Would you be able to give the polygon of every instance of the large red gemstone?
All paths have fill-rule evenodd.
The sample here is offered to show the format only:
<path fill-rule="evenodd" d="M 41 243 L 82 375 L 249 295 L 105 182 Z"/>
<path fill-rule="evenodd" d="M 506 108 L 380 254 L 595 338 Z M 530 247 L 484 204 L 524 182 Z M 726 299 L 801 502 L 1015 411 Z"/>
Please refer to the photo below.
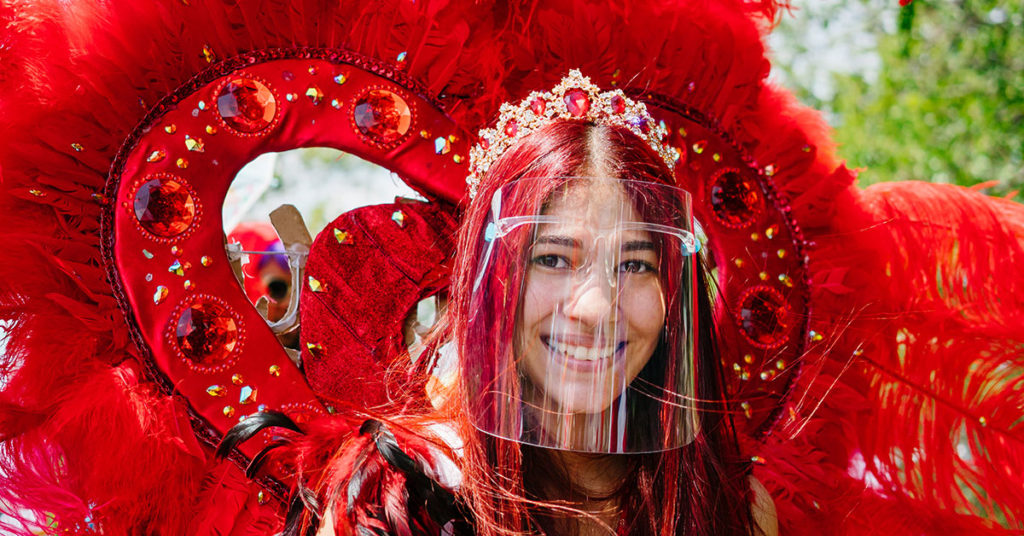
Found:
<path fill-rule="evenodd" d="M 589 111 L 590 103 L 589 97 L 582 89 L 574 88 L 567 91 L 563 98 L 567 107 L 567 111 L 574 117 L 582 117 Z"/>
<path fill-rule="evenodd" d="M 742 331 L 755 345 L 766 348 L 771 348 L 780 345 L 788 338 L 789 318 L 789 306 L 780 293 L 768 287 L 756 287 L 746 291 L 738 311 L 738 318 Z"/>
<path fill-rule="evenodd" d="M 407 103 L 398 95 L 388 90 L 377 89 L 369 91 L 357 101 L 353 111 L 353 120 L 359 131 L 371 141 L 377 144 L 386 145 L 396 142 L 404 136 L 410 129 L 412 120 L 411 111 Z"/>
<path fill-rule="evenodd" d="M 625 111 L 625 101 L 623 97 L 619 95 L 614 95 L 610 102 L 612 109 L 613 113 L 620 114 Z"/>
<path fill-rule="evenodd" d="M 709 200 L 714 213 L 721 223 L 732 228 L 742 228 L 753 222 L 761 208 L 761 195 L 757 182 L 733 170 L 728 170 L 718 174 L 711 183 Z"/>
<path fill-rule="evenodd" d="M 196 208 L 195 202 L 188 190 L 179 182 L 166 177 L 157 177 L 142 184 L 136 191 L 134 201 L 134 210 L 136 218 L 142 227 L 151 233 L 158 236 L 168 238 L 176 236 L 187 230 L 195 218 Z"/>
<path fill-rule="evenodd" d="M 533 98 L 530 103 L 530 107 L 535 115 L 540 116 L 544 114 L 546 110 L 546 101 L 539 97 Z"/>
<path fill-rule="evenodd" d="M 271 91 L 265 85 L 258 81 L 245 78 L 236 78 L 231 80 L 223 86 L 217 98 L 217 106 L 218 112 L 228 126 L 243 133 L 253 133 L 267 128 L 273 121 L 277 110 L 276 101 Z"/>
<path fill-rule="evenodd" d="M 201 299 L 183 310 L 177 323 L 176 330 L 176 338 L 179 348 L 184 356 L 195 364 L 208 367 L 220 365 L 229 357 L 237 345 L 239 338 L 237 323 L 225 307 L 215 302 Z"/>

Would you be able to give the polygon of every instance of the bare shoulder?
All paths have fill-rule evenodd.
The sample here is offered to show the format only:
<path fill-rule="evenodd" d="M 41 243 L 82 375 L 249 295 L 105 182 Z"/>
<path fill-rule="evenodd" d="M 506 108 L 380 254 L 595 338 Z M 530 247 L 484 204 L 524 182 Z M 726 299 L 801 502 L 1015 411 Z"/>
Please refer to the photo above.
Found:
<path fill-rule="evenodd" d="M 749 478 L 749 482 L 753 495 L 751 505 L 752 516 L 756 526 L 755 533 L 758 536 L 778 536 L 778 523 L 774 501 L 769 493 L 762 483 L 755 477 L 751 475 Z"/>

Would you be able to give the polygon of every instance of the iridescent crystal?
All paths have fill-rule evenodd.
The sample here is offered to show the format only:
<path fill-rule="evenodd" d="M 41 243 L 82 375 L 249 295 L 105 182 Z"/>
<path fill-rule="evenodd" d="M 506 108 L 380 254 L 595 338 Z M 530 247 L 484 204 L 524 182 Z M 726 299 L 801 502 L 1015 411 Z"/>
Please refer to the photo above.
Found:
<path fill-rule="evenodd" d="M 245 78 L 234 78 L 224 85 L 217 98 L 217 106 L 218 112 L 228 126 L 243 133 L 252 133 L 261 131 L 271 125 L 276 115 L 277 107 L 273 93 L 262 83 L 256 80 Z"/>
<path fill-rule="evenodd" d="M 305 95 L 309 98 L 313 105 L 319 105 L 325 95 L 323 93 L 318 86 L 311 86 L 306 90 Z"/>
<path fill-rule="evenodd" d="M 411 111 L 406 101 L 393 92 L 382 89 L 375 89 L 369 91 L 355 103 L 353 110 L 353 120 L 358 130 L 372 142 L 383 145 L 387 145 L 398 141 L 409 131 L 412 121 Z"/>
<path fill-rule="evenodd" d="M 201 55 L 207 63 L 211 63 L 216 59 L 215 53 L 212 47 L 208 44 L 204 44 Z"/>
<path fill-rule="evenodd" d="M 165 151 L 161 150 L 155 150 L 147 157 L 146 161 L 150 163 L 155 163 L 163 160 L 166 156 Z"/>
<path fill-rule="evenodd" d="M 392 221 L 396 223 L 400 228 L 404 227 L 406 218 L 404 212 L 400 210 L 397 210 L 392 213 L 391 217 Z"/>
<path fill-rule="evenodd" d="M 178 158 L 176 162 L 176 164 L 179 168 L 184 169 L 188 168 L 189 164 L 188 160 L 184 158 Z"/>
<path fill-rule="evenodd" d="M 179 349 L 186 359 L 198 365 L 209 366 L 217 366 L 226 360 L 236 348 L 239 340 L 239 330 L 235 320 L 225 306 L 211 300 L 201 299 L 184 309 L 176 324 L 176 340 Z"/>
<path fill-rule="evenodd" d="M 243 386 L 240 390 L 239 403 L 243 405 L 251 404 L 256 401 L 257 393 L 257 389 L 250 386 Z"/>
<path fill-rule="evenodd" d="M 235 414 L 235 409 L 231 406 L 225 406 L 222 411 L 224 416 L 228 418 L 232 418 Z"/>
<path fill-rule="evenodd" d="M 348 78 L 346 73 L 342 73 L 337 75 L 333 78 L 333 79 L 336 84 L 341 85 L 345 84 L 346 83 Z"/>
<path fill-rule="evenodd" d="M 145 182 L 136 190 L 134 202 L 134 213 L 140 225 L 149 232 L 155 235 L 167 238 L 179 235 L 189 228 L 195 218 L 196 206 L 192 196 L 182 184 L 169 178 L 160 177 Z"/>
<path fill-rule="evenodd" d="M 180 261 L 176 260 L 168 267 L 168 272 L 175 274 L 179 276 L 184 276 L 184 269 Z"/>
<path fill-rule="evenodd" d="M 212 385 L 206 388 L 207 394 L 214 397 L 224 397 L 227 393 L 227 387 L 220 385 Z"/>
<path fill-rule="evenodd" d="M 350 244 L 352 241 L 350 233 L 348 231 L 344 231 L 334 227 L 333 232 L 334 236 L 339 244 Z"/>
<path fill-rule="evenodd" d="M 213 261 L 211 257 L 205 255 L 201 257 L 200 262 L 202 266 L 207 267 L 211 265 L 212 265 Z"/>
<path fill-rule="evenodd" d="M 169 293 L 169 289 L 165 286 L 161 286 L 163 285 L 157 287 L 153 297 L 154 304 L 158 305 L 165 300 Z"/>
<path fill-rule="evenodd" d="M 172 124 L 165 126 L 164 129 L 167 134 L 174 134 L 176 131 L 176 125 Z"/>
<path fill-rule="evenodd" d="M 322 292 L 323 288 L 322 284 L 316 279 L 312 276 L 308 276 L 308 285 L 311 291 L 316 292 Z"/>
<path fill-rule="evenodd" d="M 241 385 L 244 383 L 244 379 L 242 375 L 238 373 L 236 373 L 232 375 L 231 380 L 233 384 L 237 385 Z"/>
<path fill-rule="evenodd" d="M 217 128 L 212 125 L 206 125 L 205 129 L 204 129 L 207 134 L 211 135 L 215 135 L 217 132 Z"/>
<path fill-rule="evenodd" d="M 144 250 L 143 248 L 142 253 L 146 259 L 151 259 L 155 256 L 152 253 L 145 249 Z"/>
<path fill-rule="evenodd" d="M 273 376 L 278 377 L 280 376 L 281 371 L 281 367 L 277 365 L 271 365 L 268 370 L 268 373 Z"/>
<path fill-rule="evenodd" d="M 442 137 L 436 138 L 434 143 L 435 147 L 435 153 L 441 155 L 448 154 L 451 149 L 451 144 L 446 137 Z"/>

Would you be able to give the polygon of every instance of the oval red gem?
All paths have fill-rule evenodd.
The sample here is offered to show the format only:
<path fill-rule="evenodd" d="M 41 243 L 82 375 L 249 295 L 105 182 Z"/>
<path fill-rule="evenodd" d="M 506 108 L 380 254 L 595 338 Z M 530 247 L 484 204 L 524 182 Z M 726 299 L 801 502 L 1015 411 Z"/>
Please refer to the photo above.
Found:
<path fill-rule="evenodd" d="M 360 133 L 373 143 L 381 145 L 389 145 L 396 142 L 409 132 L 412 121 L 412 116 L 410 108 L 404 99 L 391 91 L 380 89 L 375 89 L 369 91 L 357 101 L 353 110 L 353 120 Z"/>
<path fill-rule="evenodd" d="M 761 208 L 761 195 L 757 182 L 733 170 L 727 170 L 718 174 L 711 184 L 709 200 L 714 214 L 719 221 L 728 227 L 735 228 L 745 227 L 754 221 Z"/>
<path fill-rule="evenodd" d="M 533 99 L 530 103 L 530 107 L 534 114 L 539 116 L 544 114 L 546 110 L 546 102 L 538 97 Z"/>
<path fill-rule="evenodd" d="M 236 78 L 231 80 L 223 86 L 217 98 L 217 110 L 221 117 L 228 126 L 243 133 L 255 133 L 268 127 L 273 121 L 277 110 L 276 101 L 271 91 L 265 85 L 258 81 L 246 78 Z"/>
<path fill-rule="evenodd" d="M 567 107 L 568 112 L 575 117 L 582 117 L 589 111 L 590 103 L 589 96 L 581 89 L 575 88 L 570 90 L 564 95 L 563 99 Z"/>
<path fill-rule="evenodd" d="M 624 113 L 625 109 L 625 100 L 621 95 L 616 95 L 611 98 L 610 102 L 613 113 L 619 114 Z"/>
<path fill-rule="evenodd" d="M 179 349 L 185 358 L 197 365 L 209 367 L 216 366 L 226 361 L 238 344 L 239 338 L 238 327 L 234 318 L 223 305 L 207 300 L 200 300 L 184 309 L 176 324 L 176 339 Z"/>
<path fill-rule="evenodd" d="M 789 326 L 789 306 L 783 297 L 776 291 L 768 287 L 756 287 L 746 291 L 738 311 L 738 319 L 741 329 L 754 345 L 764 348 L 772 348 L 781 345 L 788 337 L 787 333 Z"/>
<path fill-rule="evenodd" d="M 178 181 L 165 177 L 158 177 L 145 182 L 136 190 L 134 198 L 134 212 L 138 222 L 145 230 L 160 237 L 168 238 L 176 236 L 186 231 L 195 219 L 196 209 L 195 201 L 186 187 Z"/>
<path fill-rule="evenodd" d="M 510 137 L 514 137 L 518 130 L 518 123 L 514 120 L 510 120 L 506 125 L 504 130 L 506 135 Z"/>

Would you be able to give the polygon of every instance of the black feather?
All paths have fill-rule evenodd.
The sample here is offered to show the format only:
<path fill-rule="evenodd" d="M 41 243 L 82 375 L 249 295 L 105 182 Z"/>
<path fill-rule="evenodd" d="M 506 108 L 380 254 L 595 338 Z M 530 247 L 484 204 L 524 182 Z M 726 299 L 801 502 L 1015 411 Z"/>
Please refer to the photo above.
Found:
<path fill-rule="evenodd" d="M 225 435 L 218 446 L 216 452 L 216 456 L 221 459 L 225 458 L 231 450 L 239 444 L 249 440 L 262 430 L 273 427 L 288 429 L 301 434 L 301 430 L 296 423 L 283 413 L 275 411 L 264 411 L 251 415 L 231 428 Z"/>

